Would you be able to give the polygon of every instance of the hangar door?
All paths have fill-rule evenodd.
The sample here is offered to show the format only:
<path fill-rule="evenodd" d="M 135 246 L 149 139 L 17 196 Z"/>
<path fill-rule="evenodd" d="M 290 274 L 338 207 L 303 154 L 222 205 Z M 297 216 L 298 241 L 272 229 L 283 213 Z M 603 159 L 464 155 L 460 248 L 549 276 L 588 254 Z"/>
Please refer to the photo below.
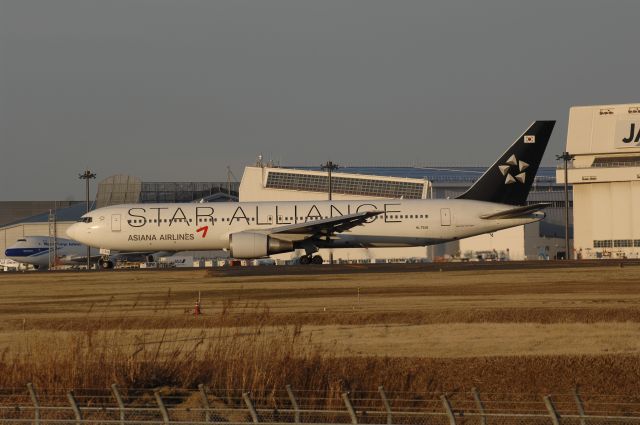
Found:
<path fill-rule="evenodd" d="M 451 224 L 451 216 L 450 209 L 448 208 L 442 208 L 440 214 L 441 212 L 441 226 L 450 226 Z"/>
<path fill-rule="evenodd" d="M 112 231 L 117 231 L 117 232 L 121 231 L 121 215 L 119 214 L 112 214 L 111 217 L 111 227 Z"/>

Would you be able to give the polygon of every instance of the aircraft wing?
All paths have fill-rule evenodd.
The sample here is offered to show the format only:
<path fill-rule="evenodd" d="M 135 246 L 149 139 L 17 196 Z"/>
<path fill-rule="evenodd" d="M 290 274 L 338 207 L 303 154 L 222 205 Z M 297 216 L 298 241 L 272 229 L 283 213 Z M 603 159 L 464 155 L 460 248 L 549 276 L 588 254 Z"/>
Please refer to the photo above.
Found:
<path fill-rule="evenodd" d="M 530 205 L 513 208 L 495 213 L 487 214 L 480 217 L 483 219 L 505 219 L 516 218 L 528 215 L 530 213 L 539 211 L 551 205 L 551 203 L 538 203 Z"/>
<path fill-rule="evenodd" d="M 263 230 L 263 232 L 272 235 L 284 235 L 312 237 L 325 237 L 333 234 L 347 231 L 356 226 L 363 225 L 369 219 L 383 213 L 383 211 L 368 211 L 324 219 L 314 220 L 296 224 L 286 225 Z"/>

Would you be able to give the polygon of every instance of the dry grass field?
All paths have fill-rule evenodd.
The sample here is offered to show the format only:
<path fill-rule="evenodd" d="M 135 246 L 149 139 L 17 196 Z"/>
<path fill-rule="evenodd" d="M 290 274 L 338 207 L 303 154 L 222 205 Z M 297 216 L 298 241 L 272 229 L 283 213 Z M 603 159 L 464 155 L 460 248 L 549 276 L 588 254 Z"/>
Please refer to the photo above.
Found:
<path fill-rule="evenodd" d="M 0 387 L 21 386 L 30 381 L 43 388 L 105 387 L 114 382 L 124 387 L 149 387 L 161 385 L 192 387 L 202 382 L 214 388 L 244 388 L 262 394 L 291 383 L 295 388 L 322 390 L 329 396 L 345 389 L 358 390 L 376 389 L 379 384 L 396 391 L 455 391 L 477 387 L 488 392 L 540 394 L 569 391 L 578 385 L 586 392 L 613 394 L 639 394 L 640 381 L 640 267 L 611 267 L 586 269 L 430 272 L 426 273 L 235 277 L 210 277 L 203 271 L 173 271 L 0 274 Z M 202 300 L 203 315 L 194 319 L 192 309 L 199 292 Z"/>

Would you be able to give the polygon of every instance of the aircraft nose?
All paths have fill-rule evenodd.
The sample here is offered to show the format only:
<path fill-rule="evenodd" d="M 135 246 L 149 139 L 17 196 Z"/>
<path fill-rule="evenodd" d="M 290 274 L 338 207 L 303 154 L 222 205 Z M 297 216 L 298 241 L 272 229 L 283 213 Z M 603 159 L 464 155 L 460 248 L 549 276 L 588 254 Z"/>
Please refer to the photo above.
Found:
<path fill-rule="evenodd" d="M 72 239 L 78 241 L 78 237 L 80 236 L 80 223 L 75 223 L 70 226 L 66 231 L 67 236 Z"/>

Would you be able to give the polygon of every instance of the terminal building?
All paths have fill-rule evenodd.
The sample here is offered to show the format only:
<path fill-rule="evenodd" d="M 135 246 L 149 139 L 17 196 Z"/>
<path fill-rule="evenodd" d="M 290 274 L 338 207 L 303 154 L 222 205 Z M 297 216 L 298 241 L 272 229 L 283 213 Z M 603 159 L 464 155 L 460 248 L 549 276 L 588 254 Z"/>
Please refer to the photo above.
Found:
<path fill-rule="evenodd" d="M 640 258 L 640 104 L 621 104 L 578 107 L 570 108 L 566 151 L 574 158 L 568 169 L 568 182 L 573 186 L 574 200 L 573 218 L 574 222 L 574 250 L 576 258 Z M 557 181 L 564 184 L 564 170 L 557 170 Z"/>

